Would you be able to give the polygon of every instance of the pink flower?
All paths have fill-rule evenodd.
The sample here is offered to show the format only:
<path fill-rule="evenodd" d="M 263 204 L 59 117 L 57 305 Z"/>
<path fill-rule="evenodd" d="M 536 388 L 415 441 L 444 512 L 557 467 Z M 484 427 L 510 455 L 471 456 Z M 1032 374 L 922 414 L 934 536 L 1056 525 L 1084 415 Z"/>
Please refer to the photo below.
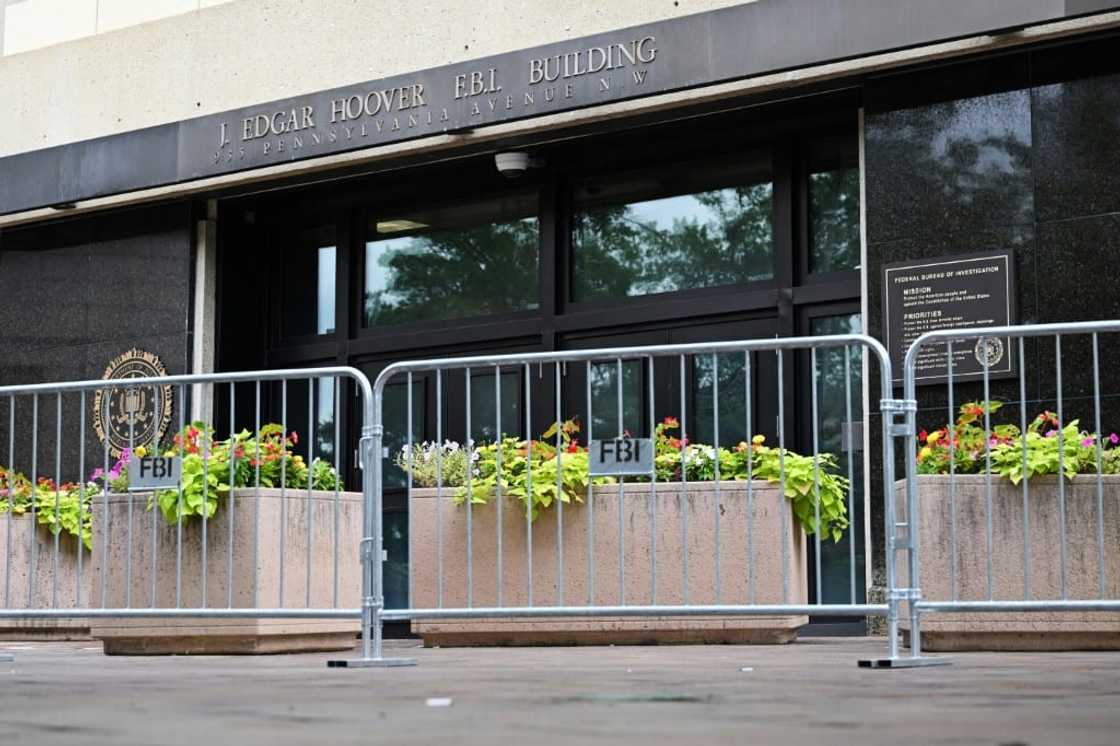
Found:
<path fill-rule="evenodd" d="M 1116 433 L 1112 433 L 1109 437 L 1110 442 L 1114 445 L 1120 443 L 1120 437 Z"/>
<path fill-rule="evenodd" d="M 1090 447 L 1094 445 L 1095 441 L 1093 437 L 1088 437 L 1083 439 L 1081 445 L 1084 447 Z"/>

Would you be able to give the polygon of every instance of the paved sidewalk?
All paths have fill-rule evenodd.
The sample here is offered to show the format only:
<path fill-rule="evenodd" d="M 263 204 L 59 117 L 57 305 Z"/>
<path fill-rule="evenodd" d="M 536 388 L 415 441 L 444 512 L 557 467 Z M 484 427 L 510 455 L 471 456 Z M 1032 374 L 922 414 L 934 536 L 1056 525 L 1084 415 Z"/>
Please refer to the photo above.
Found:
<path fill-rule="evenodd" d="M 874 743 L 1063 745 L 1120 743 L 1120 653 L 1020 654 L 959 654 L 951 667 L 878 671 L 857 669 L 855 659 L 882 654 L 880 640 L 820 638 L 780 647 L 719 646 L 422 650 L 393 643 L 394 652 L 419 658 L 420 666 L 411 669 L 327 670 L 325 661 L 332 656 L 112 658 L 101 655 L 94 643 L 0 644 L 0 652 L 15 652 L 16 663 L 0 663 L 0 745 L 77 744 L 215 746 L 219 744 L 583 744 L 801 744 Z"/>

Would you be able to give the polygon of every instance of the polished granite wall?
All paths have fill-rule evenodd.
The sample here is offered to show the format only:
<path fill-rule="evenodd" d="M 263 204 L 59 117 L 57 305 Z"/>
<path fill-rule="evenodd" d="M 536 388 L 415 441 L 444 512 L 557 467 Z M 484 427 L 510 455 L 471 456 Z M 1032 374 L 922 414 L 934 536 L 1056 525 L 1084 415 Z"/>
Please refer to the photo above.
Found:
<path fill-rule="evenodd" d="M 1093 43 L 940 68 L 919 74 L 882 78 L 866 88 L 865 159 L 870 331 L 882 339 L 882 266 L 890 262 L 1009 248 L 1016 252 L 1019 323 L 1041 323 L 1120 318 L 1120 117 L 1120 65 L 1115 54 L 1120 38 Z M 1062 338 L 1062 393 L 1066 419 L 1080 418 L 1087 428 L 1094 429 L 1092 347 L 1088 337 Z M 1055 346 L 1052 338 L 1025 343 L 1023 380 L 1029 416 L 1056 405 Z M 1104 431 L 1120 429 L 1120 334 L 1101 337 L 1099 363 Z M 949 420 L 945 386 L 923 386 L 918 388 L 919 427 L 934 428 Z M 1019 379 L 991 383 L 991 398 L 1017 403 L 1001 411 L 999 421 L 1019 422 Z M 982 398 L 981 384 L 956 385 L 956 403 Z M 873 544 L 882 556 L 882 515 L 875 516 Z M 871 448 L 876 468 L 882 449 Z M 873 433 L 878 433 L 879 419 L 873 418 Z"/>
<path fill-rule="evenodd" d="M 158 355 L 170 374 L 188 370 L 190 343 L 192 248 L 190 206 L 177 203 L 0 232 L 0 385 L 100 378 L 111 359 L 135 346 Z M 38 474 L 54 477 L 58 422 L 58 401 L 55 394 L 39 396 Z M 68 394 L 62 399 L 62 480 L 77 479 L 81 405 L 78 394 Z M 15 467 L 20 471 L 31 474 L 33 397 L 21 396 L 16 401 Z M 0 464 L 8 465 L 10 457 L 10 399 L 0 396 Z M 102 454 L 92 427 L 92 394 L 86 401 L 87 473 L 101 462 Z"/>

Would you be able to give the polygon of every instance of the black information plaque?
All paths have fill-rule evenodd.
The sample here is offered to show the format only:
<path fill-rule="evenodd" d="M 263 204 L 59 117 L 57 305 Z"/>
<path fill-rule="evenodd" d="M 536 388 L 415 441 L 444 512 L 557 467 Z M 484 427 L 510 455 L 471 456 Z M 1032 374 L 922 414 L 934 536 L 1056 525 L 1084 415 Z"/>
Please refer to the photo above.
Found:
<path fill-rule="evenodd" d="M 996 251 L 888 264 L 884 268 L 884 330 L 896 387 L 903 384 L 905 354 L 913 341 L 923 333 L 940 329 L 1003 326 L 1015 323 L 1015 293 L 1014 260 L 1012 251 Z M 953 345 L 953 382 L 981 380 L 986 366 L 990 379 L 1015 377 L 1017 373 L 1013 350 L 1009 338 L 987 338 L 980 340 L 962 341 Z M 918 385 L 947 382 L 948 364 L 945 344 L 924 346 L 918 357 L 915 378 Z"/>

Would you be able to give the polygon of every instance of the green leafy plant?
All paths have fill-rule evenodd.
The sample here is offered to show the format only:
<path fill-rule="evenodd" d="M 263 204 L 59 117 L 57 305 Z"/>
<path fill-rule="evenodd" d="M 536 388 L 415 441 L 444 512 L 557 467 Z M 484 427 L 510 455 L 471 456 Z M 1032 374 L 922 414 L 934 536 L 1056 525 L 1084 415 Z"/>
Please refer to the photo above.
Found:
<path fill-rule="evenodd" d="M 773 484 L 785 484 L 784 492 L 805 531 L 839 540 L 848 526 L 846 500 L 850 481 L 840 475 L 835 455 L 802 456 L 787 449 L 769 448 L 761 434 L 730 449 L 692 443 L 673 434 L 680 428 L 677 419 L 669 416 L 654 428 L 654 470 L 658 482 L 681 481 L 682 463 L 687 481 L 714 481 L 717 469 L 721 480 L 763 479 Z M 538 440 L 527 441 L 512 437 L 503 438 L 499 442 L 480 445 L 461 460 L 471 463 L 470 478 L 460 483 L 449 481 L 446 470 L 443 484 L 456 487 L 456 503 L 486 504 L 500 492 L 520 500 L 527 508 L 533 520 L 557 502 L 581 502 L 589 484 L 612 484 L 613 478 L 589 478 L 588 452 L 578 442 L 579 422 L 570 420 L 552 425 Z M 397 462 L 403 469 L 413 469 L 413 485 L 434 486 L 432 458 L 415 452 L 398 454 Z M 646 481 L 639 477 L 631 477 L 631 481 Z M 819 527 L 817 519 L 819 494 Z M 421 446 L 430 449 L 434 444 Z"/>
<path fill-rule="evenodd" d="M 525 441 L 514 438 L 503 438 L 500 442 L 481 446 L 473 451 L 470 459 L 473 463 L 469 479 L 455 493 L 455 502 L 460 505 L 469 499 L 476 504 L 486 504 L 496 495 L 499 484 L 502 494 L 514 497 L 525 506 L 534 521 L 541 512 L 557 502 L 581 502 L 589 484 L 589 466 L 587 450 L 580 446 L 574 435 L 580 431 L 579 423 L 573 419 L 560 423 L 554 423 L 541 435 L 541 439 Z M 590 480 L 594 484 L 612 484 L 614 479 L 601 477 Z M 559 448 L 554 440 L 559 435 Z"/>
<path fill-rule="evenodd" d="M 41 477 L 33 487 L 29 479 L 22 474 L 0 467 L 0 483 L 4 486 L 0 494 L 0 514 L 25 515 L 35 514 L 36 523 L 45 527 L 54 535 L 65 533 L 79 538 L 87 549 L 91 548 L 92 528 L 91 496 L 101 489 L 95 484 L 66 483 L 59 485 L 49 478 Z"/>
<path fill-rule="evenodd" d="M 152 499 L 169 523 L 175 523 L 194 516 L 213 517 L 220 501 L 227 498 L 231 489 L 253 486 L 305 489 L 310 485 L 312 489 L 331 490 L 342 487 L 336 470 L 328 462 L 316 458 L 309 467 L 301 455 L 291 453 L 300 440 L 296 431 L 286 433 L 281 425 L 269 424 L 262 427 L 255 438 L 246 429 L 224 441 L 213 439 L 213 429 L 200 422 L 193 422 L 174 437 L 172 448 L 163 455 L 182 457 L 181 487 L 157 490 Z"/>
<path fill-rule="evenodd" d="M 1101 474 L 1120 474 L 1120 438 L 1114 433 L 1104 438 L 1081 429 L 1077 419 L 1062 425 L 1054 412 L 1044 411 L 1031 420 L 1024 434 L 1015 424 L 991 424 L 992 415 L 1003 407 L 999 401 L 969 402 L 961 405 L 956 423 L 928 433 L 922 430 L 918 436 L 917 465 L 920 474 L 984 473 L 990 457 L 991 472 L 1018 484 L 1025 478 L 1062 473 L 1071 479 L 1078 474 L 1096 474 L 1099 457 Z M 989 429 L 983 427 L 986 413 Z"/>

